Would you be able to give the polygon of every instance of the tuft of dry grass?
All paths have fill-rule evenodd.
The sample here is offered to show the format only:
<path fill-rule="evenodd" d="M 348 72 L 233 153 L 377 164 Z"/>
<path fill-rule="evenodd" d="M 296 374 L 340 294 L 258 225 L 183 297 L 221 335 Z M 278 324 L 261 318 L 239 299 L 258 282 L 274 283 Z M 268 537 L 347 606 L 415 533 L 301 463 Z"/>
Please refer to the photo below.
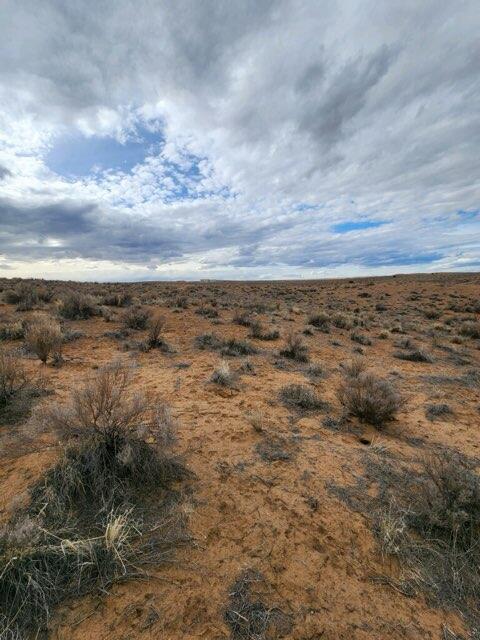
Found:
<path fill-rule="evenodd" d="M 171 417 L 167 407 L 157 399 L 148 399 L 133 391 L 131 371 L 118 362 L 99 370 L 95 377 L 75 392 L 67 406 L 46 408 L 39 416 L 67 443 L 59 460 L 30 491 L 30 504 L 25 510 L 16 513 L 0 536 L 0 637 L 12 632 L 21 637 L 38 636 L 43 633 L 55 606 L 67 598 L 85 594 L 98 589 L 105 591 L 114 581 L 139 574 L 142 563 L 153 559 L 160 546 L 163 554 L 180 536 L 181 524 L 175 520 L 176 532 L 165 532 L 165 540 L 149 536 L 144 545 L 141 538 L 147 514 L 142 505 L 154 489 L 166 490 L 172 483 L 185 477 L 186 469 L 167 451 L 173 440 Z M 156 496 L 155 511 L 168 509 Z M 155 525 L 156 536 L 162 535 L 160 526 Z"/>
<path fill-rule="evenodd" d="M 231 370 L 229 365 L 227 361 L 222 361 L 212 374 L 210 378 L 210 381 L 221 386 L 226 387 L 234 387 L 236 380 L 236 376 Z"/>
<path fill-rule="evenodd" d="M 460 328 L 460 334 L 465 337 L 476 339 L 480 339 L 480 322 L 476 321 L 467 321 L 462 324 Z"/>
<path fill-rule="evenodd" d="M 94 589 L 104 590 L 117 580 L 137 573 L 136 562 L 136 552 L 131 543 L 138 532 L 128 510 L 123 512 L 109 512 L 97 536 L 84 538 L 78 535 L 60 536 L 48 531 L 32 520 L 23 521 L 4 530 L 0 536 L 0 609 L 2 613 L 0 620 L 0 637 L 5 638 L 24 638 L 29 631 L 37 636 L 43 631 L 51 617 L 55 606 L 67 598 L 83 595 Z"/>
<path fill-rule="evenodd" d="M 427 363 L 432 363 L 433 361 L 432 357 L 422 349 L 414 349 L 410 351 L 398 351 L 394 353 L 394 357 L 402 360 L 414 362 Z"/>
<path fill-rule="evenodd" d="M 284 387 L 280 390 L 280 400 L 287 406 L 306 411 L 322 410 L 326 407 L 326 403 L 319 397 L 313 389 L 306 385 L 298 384 L 291 384 Z"/>
<path fill-rule="evenodd" d="M 284 348 L 280 351 L 280 355 L 286 358 L 305 363 L 309 361 L 308 352 L 308 348 L 305 344 L 301 335 L 293 332 L 290 332 L 286 337 Z"/>
<path fill-rule="evenodd" d="M 4 407 L 12 398 L 26 387 L 29 382 L 29 377 L 18 355 L 12 352 L 8 352 L 1 348 L 0 353 L 0 407 Z"/>
<path fill-rule="evenodd" d="M 56 522 L 83 508 L 88 509 L 94 499 L 95 508 L 103 512 L 121 504 L 144 487 L 166 487 L 185 476 L 185 471 L 180 462 L 168 454 L 168 445 L 172 440 L 172 424 L 160 400 L 150 400 L 141 394 L 133 392 L 131 386 L 132 378 L 131 371 L 120 363 L 114 363 L 99 370 L 96 376 L 82 388 L 74 392 L 69 406 L 46 407 L 38 418 L 50 426 L 67 445 L 63 455 L 58 463 L 48 472 L 43 481 L 36 486 L 32 496 L 32 506 Z M 146 439 L 159 443 L 157 447 L 147 443 Z"/>
<path fill-rule="evenodd" d="M 317 328 L 324 333 L 330 333 L 330 317 L 327 313 L 323 312 L 318 312 L 318 313 L 310 315 L 308 319 L 307 323 Z"/>
<path fill-rule="evenodd" d="M 371 372 L 361 372 L 354 376 L 348 374 L 337 391 L 337 396 L 340 402 L 348 413 L 357 417 L 361 420 L 380 428 L 388 421 L 392 420 L 403 405 L 403 400 L 390 383 L 379 378 Z"/>
<path fill-rule="evenodd" d="M 272 341 L 278 339 L 280 335 L 279 331 L 274 329 L 268 331 L 259 320 L 255 320 L 250 323 L 250 337 L 254 339 L 265 341 Z"/>
<path fill-rule="evenodd" d="M 292 618 L 280 608 L 266 604 L 265 600 L 269 599 L 264 578 L 259 572 L 250 569 L 243 572 L 229 590 L 229 604 L 225 611 L 224 618 L 231 631 L 231 639 L 236 640 L 267 640 L 267 638 L 282 638 L 292 632 L 293 624 Z"/>
<path fill-rule="evenodd" d="M 50 356 L 59 356 L 61 353 L 63 342 L 62 332 L 59 324 L 54 321 L 43 316 L 37 316 L 28 326 L 25 333 L 25 342 L 28 349 L 32 352 L 45 364 Z"/>
<path fill-rule="evenodd" d="M 20 340 L 24 338 L 25 332 L 25 326 L 23 321 L 16 321 L 4 325 L 0 327 L 0 340 Z"/>
<path fill-rule="evenodd" d="M 465 462 L 459 455 L 446 451 L 442 451 L 432 455 L 424 461 L 424 480 L 412 503 L 412 514 L 410 518 L 410 524 L 425 537 L 444 541 L 451 548 L 466 551 L 475 549 L 475 553 L 480 557 L 480 553 L 476 550 L 480 533 L 480 478 Z"/>
<path fill-rule="evenodd" d="M 59 310 L 60 315 L 65 318 L 71 320 L 84 320 L 99 314 L 99 308 L 95 299 L 90 295 L 81 293 L 80 291 L 72 291 L 62 297 L 60 301 Z"/>
<path fill-rule="evenodd" d="M 125 327 L 129 329 L 137 330 L 141 330 L 146 329 L 149 321 L 150 314 L 147 310 L 140 307 L 132 307 L 125 311 L 122 319 Z"/>
<path fill-rule="evenodd" d="M 171 353 L 174 351 L 162 335 L 166 325 L 166 320 L 164 316 L 157 314 L 149 317 L 147 325 L 147 337 L 144 344 L 145 350 L 158 349 L 165 353 Z"/>

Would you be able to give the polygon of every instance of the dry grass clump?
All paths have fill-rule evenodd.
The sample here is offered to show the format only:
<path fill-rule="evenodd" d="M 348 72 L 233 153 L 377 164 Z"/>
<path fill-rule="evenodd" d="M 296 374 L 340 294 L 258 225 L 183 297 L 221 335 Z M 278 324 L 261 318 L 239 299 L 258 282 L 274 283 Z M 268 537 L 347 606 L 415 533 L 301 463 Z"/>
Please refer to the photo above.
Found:
<path fill-rule="evenodd" d="M 142 330 L 147 328 L 148 322 L 150 317 L 150 313 L 145 309 L 140 308 L 142 307 L 132 307 L 125 312 L 122 319 L 125 327 L 129 329 L 138 330 Z"/>
<path fill-rule="evenodd" d="M 247 341 L 234 338 L 221 341 L 220 352 L 223 356 L 230 356 L 235 357 L 252 355 L 257 353 L 257 349 Z"/>
<path fill-rule="evenodd" d="M 424 462 L 424 480 L 419 489 L 413 496 L 412 509 L 409 524 L 428 539 L 443 540 L 450 548 L 474 552 L 477 558 L 480 559 L 480 553 L 477 548 L 480 534 L 480 478 L 465 462 L 460 456 L 454 453 L 444 451 L 433 455 Z"/>
<path fill-rule="evenodd" d="M 137 531 L 128 511 L 119 513 L 111 512 L 95 537 L 82 537 L 77 534 L 59 536 L 48 531 L 32 520 L 27 519 L 5 529 L 0 535 L 0 609 L 2 613 L 0 620 L 0 638 L 24 638 L 30 632 L 38 636 L 45 628 L 52 615 L 54 607 L 65 599 L 83 595 L 94 589 L 106 590 L 114 581 L 137 572 L 135 565 L 136 554 L 131 543 Z"/>
<path fill-rule="evenodd" d="M 0 408 L 5 406 L 19 393 L 29 384 L 29 377 L 18 355 L 1 349 L 0 352 Z"/>
<path fill-rule="evenodd" d="M 4 325 L 0 327 L 0 340 L 20 340 L 24 338 L 25 332 L 25 327 L 24 322 L 20 321 L 16 321 Z"/>
<path fill-rule="evenodd" d="M 307 323 L 317 328 L 324 333 L 330 333 L 330 317 L 327 313 L 319 312 L 320 313 L 313 314 L 309 316 Z"/>
<path fill-rule="evenodd" d="M 25 342 L 28 349 L 36 355 L 45 364 L 50 356 L 55 357 L 60 356 L 63 342 L 63 337 L 60 325 L 50 318 L 39 316 L 29 323 L 25 333 Z"/>
<path fill-rule="evenodd" d="M 353 331 L 350 336 L 350 337 L 352 341 L 365 346 L 369 346 L 372 345 L 372 341 L 368 336 L 357 331 Z"/>
<path fill-rule="evenodd" d="M 305 375 L 313 381 L 317 381 L 326 376 L 326 372 L 324 366 L 318 363 L 312 363 L 307 367 L 305 371 Z"/>
<path fill-rule="evenodd" d="M 348 413 L 357 417 L 361 420 L 379 428 L 383 426 L 385 422 L 392 420 L 403 404 L 403 399 L 388 381 L 382 379 L 370 372 L 362 370 L 364 364 L 357 360 L 351 366 L 337 392 L 338 399 Z"/>
<path fill-rule="evenodd" d="M 149 317 L 147 325 L 147 336 L 143 346 L 146 351 L 153 349 L 158 349 L 165 353 L 171 353 L 174 351 L 162 335 L 166 325 L 166 320 L 164 316 L 157 314 Z"/>
<path fill-rule="evenodd" d="M 225 387 L 231 387 L 235 386 L 236 378 L 237 377 L 231 370 L 229 365 L 227 361 L 222 361 L 212 374 L 210 378 L 211 382 L 219 385 Z"/>
<path fill-rule="evenodd" d="M 235 324 L 246 327 L 250 327 L 255 320 L 253 320 L 248 312 L 244 311 L 236 311 L 231 321 Z"/>
<path fill-rule="evenodd" d="M 325 408 L 326 404 L 316 393 L 313 389 L 306 385 L 298 384 L 291 384 L 284 387 L 280 390 L 280 400 L 287 406 L 293 407 L 297 409 L 309 411 L 320 410 Z"/>
<path fill-rule="evenodd" d="M 160 402 L 156 403 L 131 390 L 132 372 L 120 363 L 115 363 L 100 370 L 94 378 L 82 388 L 74 392 L 70 405 L 65 407 L 55 406 L 42 412 L 41 419 L 57 432 L 60 438 L 67 441 L 67 447 L 59 463 L 48 472 L 43 482 L 36 487 L 33 496 L 33 504 L 42 505 L 42 512 L 56 521 L 89 504 L 94 498 L 96 508 L 104 511 L 124 502 L 136 491 L 146 487 L 164 487 L 183 476 L 183 467 L 165 452 L 145 442 L 146 436 L 164 444 L 171 440 L 171 423 L 165 419 L 166 414 Z"/>
<path fill-rule="evenodd" d="M 258 433 L 260 433 L 264 431 L 267 424 L 267 420 L 265 414 L 260 410 L 251 410 L 246 414 L 246 418 L 251 425 L 254 430 Z"/>
<path fill-rule="evenodd" d="M 97 302 L 92 296 L 84 294 L 78 291 L 72 291 L 61 298 L 59 308 L 59 314 L 66 319 L 73 320 L 84 320 L 99 314 L 99 308 Z"/>
<path fill-rule="evenodd" d="M 423 312 L 425 317 L 430 320 L 435 320 L 440 318 L 442 314 L 442 311 L 437 309 L 433 307 L 432 307 L 425 309 Z"/>
<path fill-rule="evenodd" d="M 216 350 L 220 349 L 222 345 L 222 341 L 216 335 L 211 333 L 201 334 L 195 338 L 195 346 L 202 350 Z"/>
<path fill-rule="evenodd" d="M 361 373 L 365 371 L 367 366 L 364 358 L 358 356 L 347 362 L 341 364 L 342 370 L 345 377 L 350 378 L 354 378 L 358 377 Z"/>
<path fill-rule="evenodd" d="M 33 402 L 47 392 L 41 378 L 33 379 L 26 369 L 20 357 L 16 352 L 0 349 L 0 423 L 4 425 L 11 425 L 16 424 L 26 419 L 30 412 Z"/>
<path fill-rule="evenodd" d="M 335 313 L 331 319 L 331 323 L 337 328 L 342 329 L 350 329 L 354 326 L 354 322 L 352 318 L 346 314 L 340 313 Z"/>
<path fill-rule="evenodd" d="M 472 628 L 472 638 L 480 625 L 480 613 L 478 609 L 478 600 L 480 596 L 480 579 L 478 571 L 480 552 L 478 543 L 480 531 L 480 478 L 474 470 L 472 463 L 456 452 L 449 450 L 441 450 L 425 460 L 418 473 L 410 469 L 399 469 L 383 463 L 378 479 L 383 487 L 380 493 L 380 503 L 375 513 L 376 527 L 383 550 L 396 555 L 400 563 L 403 588 L 413 593 L 419 590 L 428 592 L 431 600 L 443 607 L 461 612 Z"/>
<path fill-rule="evenodd" d="M 3 295 L 3 300 L 9 304 L 16 304 L 17 306 L 16 311 L 27 311 L 33 309 L 41 302 L 49 302 L 52 298 L 52 293 L 44 287 L 37 287 L 28 282 L 21 282 L 13 289 L 6 290 Z"/>
<path fill-rule="evenodd" d="M 132 304 L 132 297 L 130 293 L 109 293 L 102 297 L 102 304 L 107 306 L 122 307 L 126 307 Z"/>
<path fill-rule="evenodd" d="M 147 344 L 152 348 L 159 346 L 164 342 L 162 336 L 164 330 L 166 325 L 166 320 L 164 316 L 158 314 L 149 318 L 148 323 Z"/>
<path fill-rule="evenodd" d="M 395 358 L 407 361 L 425 363 L 432 363 L 433 361 L 432 357 L 422 349 L 418 348 L 410 351 L 398 351 L 393 354 Z"/>
<path fill-rule="evenodd" d="M 201 306 L 194 312 L 198 315 L 212 319 L 215 319 L 219 317 L 219 315 L 218 310 L 211 306 Z"/>
<path fill-rule="evenodd" d="M 475 339 L 480 339 L 480 322 L 476 321 L 467 321 L 462 324 L 459 331 L 462 336 Z"/>
<path fill-rule="evenodd" d="M 224 356 L 230 356 L 235 357 L 252 355 L 257 353 L 256 348 L 247 341 L 234 338 L 223 340 L 214 334 L 209 333 L 200 335 L 195 338 L 195 345 L 202 350 L 206 350 L 219 351 Z"/>
<path fill-rule="evenodd" d="M 255 320 L 250 323 L 250 337 L 254 339 L 266 341 L 271 341 L 275 340 L 279 338 L 280 334 L 278 330 L 267 330 L 259 320 Z"/>
<path fill-rule="evenodd" d="M 286 337 L 284 348 L 280 351 L 280 355 L 286 358 L 294 360 L 298 362 L 306 363 L 309 361 L 308 352 L 308 348 L 305 344 L 301 335 L 293 332 L 290 332 Z"/>
<path fill-rule="evenodd" d="M 451 416 L 453 416 L 453 412 L 454 413 L 449 405 L 445 403 L 440 403 L 436 404 L 431 404 L 426 407 L 425 413 L 427 418 L 431 421 L 438 419 L 442 420 Z"/>
<path fill-rule="evenodd" d="M 114 580 L 139 573 L 139 564 L 155 551 L 155 540 L 149 538 L 148 545 L 138 544 L 138 538 L 142 533 L 141 521 L 146 522 L 148 512 L 143 509 L 144 502 L 154 489 L 166 489 L 175 481 L 185 477 L 185 468 L 167 452 L 172 440 L 172 423 L 167 407 L 131 391 L 131 372 L 119 363 L 100 369 L 96 376 L 81 389 L 75 391 L 68 406 L 47 408 L 40 416 L 67 444 L 58 462 L 30 491 L 31 503 L 24 512 L 17 513 L 0 537 L 0 638 L 10 631 L 19 634 L 39 634 L 43 632 L 55 605 L 70 597 L 84 594 L 98 588 L 105 590 Z M 156 496 L 155 511 L 166 509 Z M 165 552 L 168 540 L 157 540 Z"/>

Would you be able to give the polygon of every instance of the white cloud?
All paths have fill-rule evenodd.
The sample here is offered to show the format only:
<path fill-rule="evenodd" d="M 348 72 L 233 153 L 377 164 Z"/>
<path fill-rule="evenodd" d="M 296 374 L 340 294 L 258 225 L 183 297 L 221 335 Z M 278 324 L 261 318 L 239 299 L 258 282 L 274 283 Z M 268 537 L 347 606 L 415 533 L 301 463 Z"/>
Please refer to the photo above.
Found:
<path fill-rule="evenodd" d="M 155 3 L 144 0 L 120 2 L 5 0 L 0 7 L 0 251 L 13 274 L 84 274 L 91 268 L 105 277 L 188 276 L 206 273 L 231 277 L 307 276 L 407 270 L 476 269 L 480 261 L 479 216 L 464 218 L 456 212 L 480 209 L 480 120 L 480 56 L 478 4 L 473 0 L 454 4 L 443 0 L 396 3 L 285 0 L 268 2 L 178 1 Z M 110 136 L 127 145 L 140 127 L 153 126 L 162 132 L 164 144 L 131 172 L 112 171 L 70 180 L 53 173 L 45 163 L 47 152 L 65 132 L 92 137 Z M 334 223 L 367 218 L 386 221 L 382 227 L 340 235 L 332 233 Z"/>

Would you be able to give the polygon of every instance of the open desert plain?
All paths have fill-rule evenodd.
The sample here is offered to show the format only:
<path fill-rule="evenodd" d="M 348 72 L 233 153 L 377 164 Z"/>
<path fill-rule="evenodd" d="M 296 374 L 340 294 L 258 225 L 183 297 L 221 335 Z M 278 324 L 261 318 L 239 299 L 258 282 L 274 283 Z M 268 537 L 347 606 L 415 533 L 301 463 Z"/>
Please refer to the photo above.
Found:
<path fill-rule="evenodd" d="M 202 639 L 382 640 L 387 638 L 451 640 L 475 636 L 480 632 L 479 592 L 480 462 L 480 274 L 459 273 L 313 281 L 92 284 L 13 279 L 1 281 L 0 332 L 0 520 L 0 600 L 3 638 L 49 638 L 57 640 Z"/>

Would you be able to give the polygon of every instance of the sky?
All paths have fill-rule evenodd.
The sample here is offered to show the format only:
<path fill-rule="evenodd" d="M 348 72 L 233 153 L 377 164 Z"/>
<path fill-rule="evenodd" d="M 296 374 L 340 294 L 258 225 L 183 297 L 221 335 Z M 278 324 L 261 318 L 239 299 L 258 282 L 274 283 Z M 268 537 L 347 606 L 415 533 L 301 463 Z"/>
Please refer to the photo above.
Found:
<path fill-rule="evenodd" d="M 227 278 L 232 279 L 318 278 L 440 271 L 479 271 L 480 263 L 480 16 L 478 0 L 228 0 L 2 0 L 0 7 L 0 277 L 33 277 L 102 281 Z"/>

